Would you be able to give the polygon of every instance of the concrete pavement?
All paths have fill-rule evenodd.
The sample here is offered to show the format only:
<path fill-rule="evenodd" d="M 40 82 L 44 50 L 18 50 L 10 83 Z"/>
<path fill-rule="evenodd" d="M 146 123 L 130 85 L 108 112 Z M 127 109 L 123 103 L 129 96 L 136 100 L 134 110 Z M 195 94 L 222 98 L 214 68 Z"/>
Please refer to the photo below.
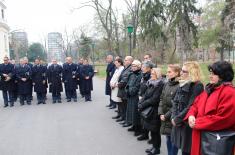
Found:
<path fill-rule="evenodd" d="M 68 103 L 63 99 L 63 103 L 59 104 L 51 104 L 51 94 L 47 94 L 48 98 L 46 105 L 36 105 L 36 97 L 34 94 L 34 100 L 33 105 L 19 106 L 19 102 L 12 108 L 2 108 L 3 102 L 2 96 L 0 96 L 1 105 L 0 110 L 0 155 L 145 155 L 145 149 L 150 147 L 146 141 L 140 142 L 133 135 L 133 133 L 127 132 L 127 129 L 122 127 L 111 118 L 115 113 L 104 106 L 108 104 L 108 96 L 104 95 L 105 82 L 97 78 L 94 78 L 94 90 L 92 93 L 93 102 L 84 102 L 84 99 L 79 98 L 78 103 Z M 166 148 L 164 139 L 163 138 L 161 153 L 162 155 L 166 155 Z M 64 94 L 62 98 L 65 98 Z"/>

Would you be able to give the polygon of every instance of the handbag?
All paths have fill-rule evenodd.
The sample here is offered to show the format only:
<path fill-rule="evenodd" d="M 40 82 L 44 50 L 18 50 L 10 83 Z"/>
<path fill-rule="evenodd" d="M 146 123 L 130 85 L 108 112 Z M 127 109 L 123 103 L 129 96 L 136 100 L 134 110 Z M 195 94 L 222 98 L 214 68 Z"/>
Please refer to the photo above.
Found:
<path fill-rule="evenodd" d="M 201 134 L 201 154 L 204 155 L 233 155 L 234 151 L 233 153 L 235 142 L 235 132 L 233 131 L 221 131 L 215 132 L 203 131 Z"/>
<path fill-rule="evenodd" d="M 152 115 L 154 111 L 153 107 L 151 106 L 146 108 L 142 111 L 141 111 L 140 115 L 145 119 L 149 119 Z"/>

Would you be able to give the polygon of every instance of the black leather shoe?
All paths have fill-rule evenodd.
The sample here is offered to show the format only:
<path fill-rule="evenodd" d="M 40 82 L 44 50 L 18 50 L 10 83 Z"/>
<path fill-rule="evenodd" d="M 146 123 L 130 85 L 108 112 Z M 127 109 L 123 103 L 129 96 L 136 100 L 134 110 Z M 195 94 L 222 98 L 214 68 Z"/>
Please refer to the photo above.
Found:
<path fill-rule="evenodd" d="M 116 122 L 120 122 L 125 120 L 122 118 L 120 118 L 116 120 Z"/>
<path fill-rule="evenodd" d="M 160 154 L 160 149 L 153 148 L 149 153 L 148 155 L 156 155 Z"/>
<path fill-rule="evenodd" d="M 123 125 L 127 123 L 124 121 L 119 123 L 121 125 Z"/>
<path fill-rule="evenodd" d="M 117 119 L 121 117 L 122 116 L 119 115 L 112 117 L 112 119 Z"/>
<path fill-rule="evenodd" d="M 129 128 L 128 127 L 128 131 L 135 131 L 135 127 L 133 126 Z"/>
<path fill-rule="evenodd" d="M 67 102 L 71 102 L 71 99 L 68 99 Z"/>
<path fill-rule="evenodd" d="M 105 106 L 107 107 L 111 107 L 111 104 L 107 105 Z"/>
<path fill-rule="evenodd" d="M 108 109 L 115 109 L 116 107 L 117 106 L 112 106 Z"/>
<path fill-rule="evenodd" d="M 149 141 L 148 139 L 148 144 L 153 144 L 153 140 L 151 138 Z"/>
<path fill-rule="evenodd" d="M 8 107 L 8 105 L 4 105 L 4 109 L 6 107 Z"/>
<path fill-rule="evenodd" d="M 141 132 L 139 131 L 135 131 L 134 136 L 140 136 L 141 134 Z"/>
<path fill-rule="evenodd" d="M 10 104 L 10 107 L 13 107 L 14 105 L 15 104 Z"/>
<path fill-rule="evenodd" d="M 145 150 L 146 153 L 151 153 L 151 151 L 155 148 L 153 147 L 150 148 Z"/>
<path fill-rule="evenodd" d="M 118 112 L 118 110 L 115 110 L 115 112 Z"/>
<path fill-rule="evenodd" d="M 58 100 L 58 103 L 62 103 L 61 100 Z"/>
<path fill-rule="evenodd" d="M 132 125 L 130 124 L 124 124 L 123 127 L 130 127 Z"/>
<path fill-rule="evenodd" d="M 55 101 L 51 102 L 54 104 L 57 102 Z"/>
<path fill-rule="evenodd" d="M 150 138 L 146 135 L 142 135 L 136 139 L 139 141 L 148 140 Z"/>

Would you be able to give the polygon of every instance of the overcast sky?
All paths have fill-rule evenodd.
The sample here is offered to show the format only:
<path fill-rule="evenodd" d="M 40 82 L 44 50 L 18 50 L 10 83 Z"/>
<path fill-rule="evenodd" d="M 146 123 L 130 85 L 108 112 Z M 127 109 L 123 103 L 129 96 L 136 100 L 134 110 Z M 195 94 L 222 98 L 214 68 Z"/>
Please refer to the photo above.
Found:
<path fill-rule="evenodd" d="M 64 33 L 65 27 L 69 30 L 77 28 L 85 25 L 89 28 L 93 23 L 94 14 L 96 14 L 92 8 L 85 7 L 87 8 L 80 9 L 74 12 L 71 12 L 71 9 L 75 7 L 81 6 L 81 3 L 88 0 L 5 0 L 7 8 L 6 13 L 8 25 L 9 25 L 12 31 L 22 29 L 28 33 L 28 37 L 30 42 L 42 42 L 45 35 L 49 32 L 57 31 Z M 114 0 L 114 4 L 113 6 L 118 8 L 120 13 L 121 12 L 126 10 L 123 0 Z M 200 0 L 200 5 L 203 5 L 205 0 Z"/>

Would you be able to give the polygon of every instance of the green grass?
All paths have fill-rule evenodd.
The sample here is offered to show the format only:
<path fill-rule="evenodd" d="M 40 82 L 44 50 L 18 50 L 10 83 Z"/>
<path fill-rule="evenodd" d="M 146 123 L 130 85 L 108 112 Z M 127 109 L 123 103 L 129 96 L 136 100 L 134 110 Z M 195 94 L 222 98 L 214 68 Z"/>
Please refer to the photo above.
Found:
<path fill-rule="evenodd" d="M 100 78 L 104 79 L 106 76 L 106 66 L 104 65 L 97 65 L 99 66 L 95 66 L 95 70 L 97 70 L 98 71 L 96 75 Z"/>
<path fill-rule="evenodd" d="M 209 81 L 209 72 L 207 68 L 207 66 L 211 63 L 201 63 L 200 66 L 202 74 L 202 79 L 201 81 L 205 84 L 207 84 Z M 106 74 L 106 66 L 104 65 L 99 65 L 94 67 L 96 68 L 94 69 L 98 70 L 97 76 L 100 78 L 105 78 Z M 167 65 L 158 65 L 158 67 L 162 68 L 163 75 L 164 74 L 166 74 L 167 69 Z M 235 69 L 235 64 L 233 64 L 233 68 Z M 233 83 L 235 84 L 235 79 Z"/>

